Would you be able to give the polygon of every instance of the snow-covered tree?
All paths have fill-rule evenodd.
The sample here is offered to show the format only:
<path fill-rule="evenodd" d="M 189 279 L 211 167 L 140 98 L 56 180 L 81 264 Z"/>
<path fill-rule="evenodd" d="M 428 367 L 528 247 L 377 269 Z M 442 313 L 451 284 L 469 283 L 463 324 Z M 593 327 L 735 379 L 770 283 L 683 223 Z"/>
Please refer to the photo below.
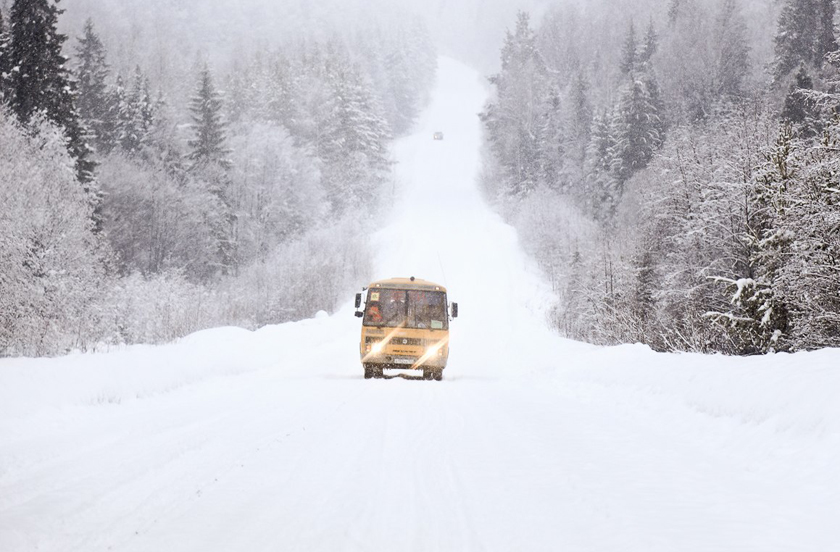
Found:
<path fill-rule="evenodd" d="M 87 134 L 80 122 L 75 100 L 75 83 L 72 79 L 67 64 L 68 60 L 62 53 L 62 47 L 67 37 L 57 31 L 58 19 L 61 11 L 53 0 L 15 0 L 11 9 L 9 25 L 11 39 L 7 53 L 7 65 L 12 68 L 7 87 L 8 100 L 13 111 L 22 122 L 26 123 L 38 113 L 44 113 L 49 120 L 64 129 L 70 153 L 76 161 L 76 174 L 80 182 L 87 184 L 95 199 L 96 193 L 92 184 L 95 165 L 91 158 L 91 151 L 87 143 Z"/>
<path fill-rule="evenodd" d="M 548 82 L 546 68 L 536 44 L 536 36 L 531 28 L 529 14 L 519 11 L 515 32 L 508 31 L 501 53 L 501 72 L 489 79 L 496 89 L 495 97 L 487 106 L 481 116 L 489 132 L 490 145 L 501 168 L 501 188 L 507 197 L 520 198 L 526 196 L 539 185 L 542 139 L 540 132 L 547 109 L 551 108 L 548 91 Z"/>
<path fill-rule="evenodd" d="M 114 107 L 111 102 L 107 81 L 109 74 L 104 45 L 95 30 L 92 20 L 88 19 L 85 24 L 83 36 L 79 38 L 76 48 L 76 69 L 75 74 L 78 85 L 78 109 L 80 118 L 90 132 L 90 138 L 100 151 L 109 151 L 113 144 L 116 124 Z"/>
<path fill-rule="evenodd" d="M 745 92 L 743 86 L 751 69 L 749 35 L 738 0 L 723 0 L 719 2 L 709 3 L 696 0 L 681 0 L 662 42 L 660 53 L 655 60 L 657 74 L 661 75 L 664 102 L 669 105 L 669 120 L 675 122 L 692 122 L 704 121 L 727 109 L 727 105 L 737 101 Z"/>
<path fill-rule="evenodd" d="M 615 118 L 616 161 L 618 165 L 614 170 L 621 184 L 636 172 L 646 167 L 655 152 L 661 145 L 664 140 L 663 106 L 658 95 L 658 86 L 653 75 L 648 73 L 636 76 L 628 83 L 622 92 Z"/>
<path fill-rule="evenodd" d="M 638 41 L 634 24 L 631 19 L 625 38 L 621 53 L 620 62 L 620 67 L 622 74 L 627 75 L 636 70 L 639 62 L 639 52 Z"/>
<path fill-rule="evenodd" d="M 149 81 L 140 68 L 136 66 L 130 91 L 126 91 L 120 78 L 118 81 L 114 96 L 117 122 L 116 126 L 118 142 L 122 150 L 130 155 L 138 154 L 148 145 L 149 137 L 154 122 L 156 107 L 155 103 L 151 96 Z"/>
<path fill-rule="evenodd" d="M 659 36 L 654 25 L 653 19 L 652 21 L 651 19 L 638 55 L 638 62 L 641 64 L 645 64 L 649 63 L 658 50 L 659 46 Z"/>
<path fill-rule="evenodd" d="M 713 97 L 739 96 L 743 94 L 743 83 L 749 73 L 750 65 L 750 47 L 748 43 L 746 23 L 740 10 L 738 0 L 723 0 L 719 11 L 715 19 L 712 42 L 717 46 L 714 50 L 714 69 L 712 85 Z"/>
<path fill-rule="evenodd" d="M 121 271 L 126 274 L 138 272 L 148 276 L 178 269 L 191 281 L 206 281 L 216 274 L 218 267 L 217 251 L 219 246 L 214 237 L 209 214 L 219 211 L 218 199 L 197 181 L 192 179 L 177 180 L 163 166 L 146 163 L 139 159 L 115 152 L 103 159 L 100 169 L 100 177 L 105 193 L 103 226 L 110 243 L 118 258 Z"/>
<path fill-rule="evenodd" d="M 335 66 L 329 74 L 331 99 L 320 137 L 316 144 L 318 155 L 323 162 L 322 181 L 334 214 L 342 214 L 351 208 L 374 205 L 389 165 L 386 146 L 390 136 L 390 130 L 369 84 L 356 68 Z"/>
<path fill-rule="evenodd" d="M 195 166 L 216 165 L 223 168 L 230 167 L 230 162 L 228 158 L 229 151 L 226 146 L 226 126 L 222 117 L 222 108 L 223 104 L 220 93 L 216 90 L 210 70 L 206 67 L 200 72 L 198 85 L 195 93 L 190 102 L 190 110 L 192 117 L 194 138 L 189 141 L 190 151 L 188 156 Z"/>
<path fill-rule="evenodd" d="M 326 215 L 324 192 L 321 186 L 319 164 L 311 151 L 303 146 L 296 146 L 288 131 L 275 123 L 249 124 L 246 131 L 236 133 L 232 141 L 233 159 L 231 200 L 237 215 L 235 231 L 238 247 L 238 265 L 244 266 L 265 258 L 281 244 L 300 237 Z"/>
<path fill-rule="evenodd" d="M 774 81 L 778 84 L 803 63 L 813 68 L 821 68 L 826 54 L 837 50 L 834 22 L 835 10 L 834 0 L 788 0 L 779 16 L 777 33 L 775 37 Z"/>
<path fill-rule="evenodd" d="M 7 81 L 10 75 L 11 67 L 9 64 L 9 56 L 10 36 L 7 29 L 2 9 L 0 9 L 0 102 L 5 97 L 6 93 Z"/>
<path fill-rule="evenodd" d="M 29 355 L 57 354 L 73 347 L 83 347 L 91 335 L 91 328 L 96 322 L 96 306 L 103 284 L 103 254 L 99 240 L 93 231 L 93 206 L 75 178 L 74 161 L 67 152 L 64 131 L 47 121 L 42 114 L 36 113 L 29 118 L 29 129 L 25 130 L 13 120 L 5 109 L 0 107 L 0 187 L 0 202 L 3 206 L 3 215 L 0 219 L 0 348 L 0 354 Z"/>
<path fill-rule="evenodd" d="M 582 198 L 585 209 L 593 218 L 601 222 L 605 222 L 611 219 L 621 198 L 622 183 L 620 182 L 615 169 L 619 164 L 616 135 L 616 130 L 611 123 L 618 119 L 607 112 L 603 112 L 594 118 L 592 129 L 592 138 L 587 152 L 586 177 L 586 186 Z"/>

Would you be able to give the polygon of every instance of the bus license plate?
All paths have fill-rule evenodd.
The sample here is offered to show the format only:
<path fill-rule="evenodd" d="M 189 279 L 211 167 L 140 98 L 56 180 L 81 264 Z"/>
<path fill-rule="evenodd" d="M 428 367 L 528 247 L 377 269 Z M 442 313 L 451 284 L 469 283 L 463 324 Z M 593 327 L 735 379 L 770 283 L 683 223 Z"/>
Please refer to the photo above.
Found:
<path fill-rule="evenodd" d="M 415 363 L 415 359 L 411 358 L 399 357 L 397 357 L 393 359 L 393 363 L 395 364 L 406 365 L 412 365 Z"/>

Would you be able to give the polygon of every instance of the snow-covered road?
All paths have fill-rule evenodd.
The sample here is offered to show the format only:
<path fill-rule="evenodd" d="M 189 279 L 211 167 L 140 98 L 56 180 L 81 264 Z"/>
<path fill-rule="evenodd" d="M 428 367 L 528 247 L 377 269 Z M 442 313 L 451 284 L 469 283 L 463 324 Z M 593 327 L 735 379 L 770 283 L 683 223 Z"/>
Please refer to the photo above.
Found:
<path fill-rule="evenodd" d="M 601 349 L 552 336 L 543 321 L 549 293 L 533 264 L 521 252 L 514 232 L 482 202 L 475 181 L 479 168 L 480 112 L 486 92 L 479 75 L 454 61 L 441 58 L 437 90 L 416 134 L 397 144 L 399 188 L 375 238 L 377 277 L 415 276 L 445 283 L 462 310 L 452 327 L 452 352 L 444 381 L 363 380 L 357 354 L 359 324 L 350 305 L 337 314 L 251 332 L 229 328 L 202 332 L 173 345 L 51 360 L 0 360 L 0 551 L 484 551 L 824 551 L 837 549 L 840 538 L 840 380 L 838 351 L 746 359 L 655 354 L 640 345 Z M 446 133 L 443 142 L 431 140 L 434 131 Z"/>

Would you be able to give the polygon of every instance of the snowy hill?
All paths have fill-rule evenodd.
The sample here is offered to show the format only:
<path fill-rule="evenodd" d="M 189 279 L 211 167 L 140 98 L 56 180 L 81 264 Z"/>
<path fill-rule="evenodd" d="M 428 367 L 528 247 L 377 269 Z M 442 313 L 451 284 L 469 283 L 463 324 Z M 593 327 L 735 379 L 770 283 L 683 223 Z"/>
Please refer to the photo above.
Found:
<path fill-rule="evenodd" d="M 462 314 L 453 324 L 450 362 L 442 382 L 363 380 L 357 353 L 359 323 L 350 304 L 335 315 L 249 332 L 234 328 L 211 329 L 164 347 L 133 347 L 111 353 L 39 360 L 0 360 L 0 551 L 94 551 L 331 550 L 821 551 L 834 549 L 840 538 L 840 408 L 835 397 L 840 385 L 840 350 L 747 359 L 658 354 L 640 346 L 599 348 L 559 339 L 543 321 L 552 294 L 518 245 L 516 234 L 483 202 L 475 182 L 480 162 L 480 110 L 487 94 L 478 73 L 443 57 L 433 101 L 414 134 L 396 145 L 399 182 L 375 239 L 377 277 L 415 276 L 445 283 Z M 435 131 L 444 132 L 444 141 L 431 140 Z"/>

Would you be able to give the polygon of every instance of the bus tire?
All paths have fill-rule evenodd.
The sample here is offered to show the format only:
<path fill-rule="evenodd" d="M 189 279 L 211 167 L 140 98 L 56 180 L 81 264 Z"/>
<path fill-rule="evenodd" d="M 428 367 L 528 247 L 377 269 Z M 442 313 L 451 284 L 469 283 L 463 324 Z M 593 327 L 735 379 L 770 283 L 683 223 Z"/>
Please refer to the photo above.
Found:
<path fill-rule="evenodd" d="M 442 381 L 443 373 L 443 371 L 441 370 L 435 370 L 433 374 L 435 382 L 436 381 Z"/>
<path fill-rule="evenodd" d="M 374 377 L 374 373 L 373 369 L 367 366 L 364 366 L 364 378 L 366 379 L 370 379 Z"/>

